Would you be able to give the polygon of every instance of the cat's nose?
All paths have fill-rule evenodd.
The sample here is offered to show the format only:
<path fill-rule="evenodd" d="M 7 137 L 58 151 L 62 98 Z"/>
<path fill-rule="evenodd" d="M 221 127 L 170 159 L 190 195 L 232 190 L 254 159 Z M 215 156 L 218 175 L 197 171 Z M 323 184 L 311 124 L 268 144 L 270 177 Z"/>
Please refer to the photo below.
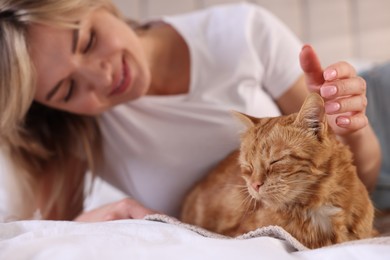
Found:
<path fill-rule="evenodd" d="M 263 184 L 263 182 L 257 181 L 256 182 L 252 182 L 251 186 L 252 186 L 255 191 L 258 192 L 260 188 Z"/>

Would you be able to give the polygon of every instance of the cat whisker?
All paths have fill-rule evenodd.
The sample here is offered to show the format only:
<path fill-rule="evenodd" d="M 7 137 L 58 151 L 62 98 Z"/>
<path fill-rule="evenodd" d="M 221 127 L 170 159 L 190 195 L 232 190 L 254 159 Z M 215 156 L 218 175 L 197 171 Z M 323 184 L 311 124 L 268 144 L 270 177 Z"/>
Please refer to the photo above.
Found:
<path fill-rule="evenodd" d="M 248 192 L 247 196 L 244 201 L 243 206 L 245 209 L 243 216 L 244 219 L 248 214 L 249 211 L 250 213 L 249 214 L 252 214 L 256 211 L 257 201 L 255 198 L 253 198 Z M 251 204 L 253 205 L 253 209 L 250 211 L 251 205 Z"/>
<path fill-rule="evenodd" d="M 299 180 L 282 180 L 278 182 L 279 186 L 281 184 L 286 185 L 297 184 L 304 185 L 308 185 L 313 183 L 311 181 Z"/>
<path fill-rule="evenodd" d="M 305 194 L 313 194 L 317 191 L 308 189 L 303 188 L 299 189 L 300 188 L 295 188 L 294 191 L 294 193 Z"/>
<path fill-rule="evenodd" d="M 257 206 L 257 200 L 252 197 L 251 202 L 253 200 L 254 201 L 253 206 L 252 214 L 256 212 Z"/>
<path fill-rule="evenodd" d="M 244 194 L 248 193 L 248 191 L 247 186 L 243 186 L 241 187 L 237 187 L 239 192 L 242 193 L 246 193 Z"/>
<path fill-rule="evenodd" d="M 235 195 L 234 197 L 239 200 L 242 200 L 244 204 L 250 197 L 250 194 L 248 192 L 246 187 L 240 187 L 237 189 L 237 193 L 233 194 Z"/>
<path fill-rule="evenodd" d="M 275 201 L 279 204 L 283 202 L 281 197 L 279 196 L 275 196 L 271 194 L 269 194 L 269 196 L 271 199 L 271 200 Z"/>
<path fill-rule="evenodd" d="M 245 184 L 241 184 L 227 183 L 226 186 L 230 186 L 232 188 L 237 190 L 239 192 L 237 193 L 233 193 L 235 194 L 234 198 L 237 199 L 241 199 L 242 195 L 248 196 L 247 195 L 247 186 Z"/>
<path fill-rule="evenodd" d="M 245 201 L 249 194 L 248 193 L 246 188 L 244 187 L 242 187 L 238 189 L 236 193 L 233 193 L 233 199 L 237 200 L 237 201 L 241 200 Z M 244 198 L 244 199 L 241 198 L 245 197 Z"/>

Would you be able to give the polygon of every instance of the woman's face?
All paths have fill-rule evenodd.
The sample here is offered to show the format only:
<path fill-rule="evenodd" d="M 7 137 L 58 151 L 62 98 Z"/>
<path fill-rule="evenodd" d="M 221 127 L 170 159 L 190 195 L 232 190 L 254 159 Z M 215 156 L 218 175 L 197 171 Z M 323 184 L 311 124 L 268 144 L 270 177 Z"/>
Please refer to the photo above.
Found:
<path fill-rule="evenodd" d="M 126 101 L 137 99 L 146 93 L 150 84 L 150 73 L 143 48 L 138 37 L 127 24 L 104 9 L 98 9 L 93 11 L 80 21 L 78 30 L 74 30 L 35 24 L 29 27 L 29 36 L 30 54 L 37 72 L 37 85 L 35 100 L 48 106 L 74 113 L 89 115 L 96 115 L 113 106 Z"/>

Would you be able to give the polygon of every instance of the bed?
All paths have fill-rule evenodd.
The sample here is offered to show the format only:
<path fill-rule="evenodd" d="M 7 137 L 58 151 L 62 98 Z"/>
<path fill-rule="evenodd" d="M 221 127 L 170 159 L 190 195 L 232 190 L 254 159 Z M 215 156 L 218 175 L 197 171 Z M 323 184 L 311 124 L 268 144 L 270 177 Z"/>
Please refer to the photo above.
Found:
<path fill-rule="evenodd" d="M 388 259 L 390 255 L 390 237 L 382 237 L 345 243 L 313 250 L 308 250 L 281 228 L 272 226 L 256 230 L 234 239 L 220 236 L 192 226 L 186 225 L 172 218 L 162 215 L 152 215 L 143 220 L 124 220 L 99 223 L 82 223 L 62 221 L 19 221 L 0 224 L 0 259 L 133 259 L 248 259 L 296 259 Z"/>
<path fill-rule="evenodd" d="M 378 215 L 375 225 L 383 232 L 381 236 L 369 239 L 348 242 L 313 250 L 309 250 L 282 228 L 275 226 L 260 228 L 235 238 L 225 237 L 191 225 L 185 224 L 174 218 L 164 215 L 150 215 L 141 220 L 123 220 L 93 223 L 86 223 L 67 221 L 47 221 L 39 220 L 13 221 L 9 219 L 2 218 L 1 211 L 4 204 L 0 208 L 0 259 L 117 259 L 235 259 L 344 259 L 389 259 L 390 253 L 390 219 L 388 214 Z M 126 196 L 98 178 L 94 184 L 93 193 L 85 200 L 85 208 L 90 209 L 111 201 L 116 201 Z M 0 192 L 0 199 L 5 197 Z M 5 180 L 0 178 L 1 184 Z M 5 163 L 0 160 L 3 167 Z"/>

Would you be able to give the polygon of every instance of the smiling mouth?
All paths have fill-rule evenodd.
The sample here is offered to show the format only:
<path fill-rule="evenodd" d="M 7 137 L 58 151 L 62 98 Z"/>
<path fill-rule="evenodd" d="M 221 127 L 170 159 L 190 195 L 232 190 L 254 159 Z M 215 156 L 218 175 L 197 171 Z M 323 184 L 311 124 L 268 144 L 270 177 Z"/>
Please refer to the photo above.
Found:
<path fill-rule="evenodd" d="M 110 92 L 109 96 L 118 95 L 126 91 L 130 83 L 131 77 L 130 78 L 130 73 L 127 62 L 126 61 L 124 57 L 122 60 L 122 70 L 121 77 L 119 81 L 115 86 L 111 92 Z"/>

